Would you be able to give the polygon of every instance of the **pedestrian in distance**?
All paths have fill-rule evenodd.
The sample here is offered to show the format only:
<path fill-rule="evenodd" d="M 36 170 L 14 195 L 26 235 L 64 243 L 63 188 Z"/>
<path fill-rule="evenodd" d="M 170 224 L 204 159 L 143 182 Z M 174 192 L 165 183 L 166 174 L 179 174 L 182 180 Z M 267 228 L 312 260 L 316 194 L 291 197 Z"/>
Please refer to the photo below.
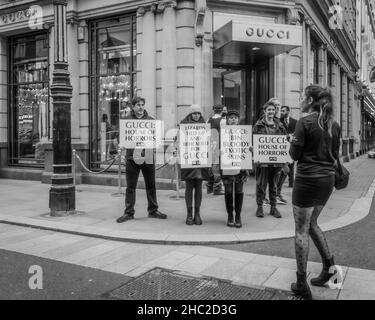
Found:
<path fill-rule="evenodd" d="M 244 183 L 247 179 L 249 175 L 247 170 L 238 170 L 222 170 L 222 180 L 224 184 L 225 192 L 225 202 L 228 219 L 227 220 L 227 226 L 230 227 L 242 228 L 241 214 L 243 203 L 244 196 L 243 187 Z M 240 114 L 236 111 L 232 110 L 227 113 L 227 126 L 239 125 L 240 119 Z M 235 218 L 233 215 L 233 210 L 235 213 Z"/>
<path fill-rule="evenodd" d="M 206 186 L 207 190 L 207 194 L 212 194 L 216 196 L 224 195 L 222 185 L 220 169 L 220 129 L 222 124 L 226 122 L 226 107 L 223 105 L 214 105 L 213 108 L 214 114 L 207 122 L 211 127 L 212 151 L 212 166 L 209 171 L 209 179 Z"/>
<path fill-rule="evenodd" d="M 263 203 L 266 195 L 267 185 L 269 189 L 269 200 L 271 208 L 270 214 L 276 218 L 280 218 L 282 217 L 276 206 L 277 202 L 277 184 L 281 168 L 282 168 L 283 164 L 267 164 L 255 163 L 256 167 L 256 195 L 257 207 L 256 216 L 259 218 L 264 218 Z M 276 117 L 277 108 L 275 103 L 272 99 L 263 106 L 264 114 L 256 123 L 253 130 L 253 134 L 272 135 L 282 135 L 286 134 L 285 128 L 282 124 Z"/>
<path fill-rule="evenodd" d="M 181 180 L 185 182 L 186 186 L 185 193 L 185 200 L 186 204 L 187 212 L 186 224 L 190 226 L 195 224 L 196 225 L 202 225 L 202 220 L 200 216 L 200 210 L 202 199 L 202 189 L 203 181 L 206 180 L 207 181 L 209 177 L 208 172 L 208 168 L 190 168 L 188 169 L 181 169 Z M 200 106 L 198 105 L 192 105 L 190 111 L 189 115 L 184 118 L 181 122 L 181 124 L 192 124 L 205 123 Z M 193 216 L 193 206 L 194 208 L 194 219 Z M 194 200 L 194 207 L 193 204 L 193 198 Z"/>
<path fill-rule="evenodd" d="M 159 213 L 156 193 L 155 170 L 155 150 L 149 149 L 126 149 L 126 181 L 127 185 L 125 199 L 125 208 L 123 216 L 119 217 L 117 220 L 118 223 L 122 223 L 134 219 L 135 212 L 134 208 L 136 201 L 136 189 L 140 171 L 145 179 L 145 183 L 148 205 L 148 218 L 167 219 L 167 215 L 160 212 Z M 147 112 L 145 109 L 145 99 L 141 97 L 135 97 L 132 102 L 132 110 L 129 115 L 123 119 L 140 120 L 154 120 Z"/>
<path fill-rule="evenodd" d="M 338 123 L 334 121 L 333 114 L 332 96 L 330 91 L 317 85 L 310 85 L 305 90 L 305 96 L 301 104 L 301 111 L 308 114 L 297 122 L 295 133 L 291 140 L 290 154 L 293 160 L 298 161 L 292 199 L 295 224 L 295 247 L 297 267 L 297 282 L 291 285 L 292 292 L 306 299 L 312 299 L 311 291 L 306 279 L 306 275 L 309 252 L 309 236 L 310 236 L 318 250 L 323 262 L 323 270 L 317 278 L 310 279 L 313 286 L 324 286 L 329 280 L 331 276 L 329 272 L 331 267 L 335 265 L 333 256 L 329 248 L 323 232 L 318 225 L 317 221 L 334 188 L 335 176 L 334 163 L 339 156 L 340 140 L 340 134 L 341 130 Z"/>

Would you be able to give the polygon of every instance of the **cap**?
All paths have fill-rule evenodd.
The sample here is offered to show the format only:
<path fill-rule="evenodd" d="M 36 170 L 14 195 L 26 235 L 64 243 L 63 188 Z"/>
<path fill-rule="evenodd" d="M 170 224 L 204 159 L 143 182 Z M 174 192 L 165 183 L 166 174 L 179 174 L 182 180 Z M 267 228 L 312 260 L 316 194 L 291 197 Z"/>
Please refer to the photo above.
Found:
<path fill-rule="evenodd" d="M 240 118 L 240 115 L 238 111 L 234 110 L 229 110 L 227 113 L 227 118 L 229 118 L 229 117 L 234 115 L 235 116 L 239 118 Z"/>

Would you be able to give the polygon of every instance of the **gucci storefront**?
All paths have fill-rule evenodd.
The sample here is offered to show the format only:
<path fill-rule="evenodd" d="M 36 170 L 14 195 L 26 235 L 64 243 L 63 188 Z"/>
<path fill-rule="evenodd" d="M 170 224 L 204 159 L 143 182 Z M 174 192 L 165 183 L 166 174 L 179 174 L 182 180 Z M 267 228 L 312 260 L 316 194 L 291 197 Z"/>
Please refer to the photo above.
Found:
<path fill-rule="evenodd" d="M 253 124 L 259 116 L 263 103 L 272 97 L 278 97 L 283 105 L 290 105 L 293 117 L 300 117 L 298 104 L 303 88 L 308 84 L 314 82 L 310 56 L 312 44 L 303 12 L 297 1 L 239 2 L 195 0 L 159 1 L 130 1 L 68 0 L 67 5 L 67 25 L 68 59 L 73 91 L 71 114 L 71 129 L 72 145 L 88 169 L 94 171 L 102 170 L 117 153 L 117 140 L 120 116 L 129 112 L 131 98 L 137 95 L 146 97 L 146 108 L 149 114 L 164 121 L 165 130 L 176 128 L 193 103 L 201 105 L 206 119 L 212 114 L 212 105 L 221 103 L 239 111 L 246 123 Z M 52 172 L 52 104 L 50 94 L 54 55 L 53 8 L 51 1 L 39 0 L 20 5 L 10 1 L 0 1 L 0 177 L 19 179 L 35 179 L 49 184 Z M 116 166 L 113 172 L 94 175 L 77 166 L 77 182 L 117 185 Z M 172 165 L 157 172 L 161 187 L 169 188 L 174 175 Z M 166 146 L 173 137 L 166 135 Z M 317 73 L 316 78 L 320 81 L 322 76 Z"/>

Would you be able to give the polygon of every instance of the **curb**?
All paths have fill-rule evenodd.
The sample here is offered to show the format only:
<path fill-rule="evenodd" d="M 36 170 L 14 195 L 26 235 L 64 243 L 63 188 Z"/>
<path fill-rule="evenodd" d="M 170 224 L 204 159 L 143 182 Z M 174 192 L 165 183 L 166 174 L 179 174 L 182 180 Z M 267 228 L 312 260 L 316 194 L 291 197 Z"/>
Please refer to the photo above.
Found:
<path fill-rule="evenodd" d="M 273 240 L 280 240 L 294 237 L 294 231 L 290 230 L 253 233 L 204 235 L 180 235 L 141 233 L 132 233 L 127 231 L 117 230 L 109 230 L 105 228 L 101 228 L 58 222 L 38 220 L 26 217 L 16 217 L 9 215 L 0 215 L 0 223 L 43 230 L 53 231 L 75 235 L 98 238 L 108 240 L 149 244 L 178 245 L 219 245 L 249 243 L 253 242 Z M 355 200 L 351 207 L 346 214 L 332 221 L 327 222 L 321 225 L 322 231 L 329 231 L 341 228 L 362 220 L 369 214 L 375 191 L 375 178 L 365 196 Z"/>

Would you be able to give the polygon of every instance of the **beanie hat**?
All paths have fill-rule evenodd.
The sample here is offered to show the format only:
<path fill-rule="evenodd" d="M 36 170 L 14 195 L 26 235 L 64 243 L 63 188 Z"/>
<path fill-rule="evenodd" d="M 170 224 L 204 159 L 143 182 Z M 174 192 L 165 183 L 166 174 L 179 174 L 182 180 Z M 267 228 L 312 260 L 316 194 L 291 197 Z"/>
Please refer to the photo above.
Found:
<path fill-rule="evenodd" d="M 238 111 L 234 110 L 230 110 L 230 112 L 229 110 L 226 117 L 229 118 L 229 117 L 234 115 L 235 116 L 239 118 L 240 118 L 240 115 Z"/>
<path fill-rule="evenodd" d="M 196 104 L 192 104 L 194 105 L 191 105 L 190 110 L 190 114 L 194 113 L 198 113 L 202 114 L 202 111 L 200 105 Z"/>
<path fill-rule="evenodd" d="M 224 105 L 214 105 L 213 108 L 214 113 L 215 112 L 219 112 L 223 111 L 224 107 Z"/>

